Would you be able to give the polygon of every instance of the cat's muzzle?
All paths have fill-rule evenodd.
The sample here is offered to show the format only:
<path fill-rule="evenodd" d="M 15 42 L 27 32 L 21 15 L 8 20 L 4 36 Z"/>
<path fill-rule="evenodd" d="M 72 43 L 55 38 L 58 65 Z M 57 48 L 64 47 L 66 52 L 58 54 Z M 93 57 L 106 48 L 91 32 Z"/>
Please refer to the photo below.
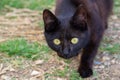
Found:
<path fill-rule="evenodd" d="M 61 57 L 65 59 L 69 59 L 78 55 L 80 53 L 72 54 L 65 54 L 57 53 L 59 57 Z"/>

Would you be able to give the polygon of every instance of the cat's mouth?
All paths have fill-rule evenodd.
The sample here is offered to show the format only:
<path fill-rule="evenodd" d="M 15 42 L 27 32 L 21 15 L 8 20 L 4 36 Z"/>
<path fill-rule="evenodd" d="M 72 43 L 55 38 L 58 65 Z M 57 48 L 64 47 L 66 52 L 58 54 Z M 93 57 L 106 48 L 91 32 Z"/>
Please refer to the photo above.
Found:
<path fill-rule="evenodd" d="M 78 56 L 79 53 L 66 55 L 65 54 L 57 53 L 59 57 L 66 59 L 69 59 L 73 57 Z"/>

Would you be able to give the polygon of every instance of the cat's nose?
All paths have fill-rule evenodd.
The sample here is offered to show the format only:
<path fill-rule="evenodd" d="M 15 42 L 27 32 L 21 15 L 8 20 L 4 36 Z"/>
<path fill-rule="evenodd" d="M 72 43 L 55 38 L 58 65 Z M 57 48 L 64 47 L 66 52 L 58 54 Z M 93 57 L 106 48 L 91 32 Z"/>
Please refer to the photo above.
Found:
<path fill-rule="evenodd" d="M 66 48 L 63 50 L 63 53 L 64 55 L 68 55 L 70 52 L 70 50 Z"/>

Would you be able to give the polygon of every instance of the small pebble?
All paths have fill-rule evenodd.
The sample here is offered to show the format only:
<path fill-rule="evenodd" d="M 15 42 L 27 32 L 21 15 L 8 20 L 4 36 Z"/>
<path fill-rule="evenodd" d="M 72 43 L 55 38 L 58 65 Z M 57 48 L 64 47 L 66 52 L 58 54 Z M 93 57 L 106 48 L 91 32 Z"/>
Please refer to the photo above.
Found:
<path fill-rule="evenodd" d="M 94 66 L 95 69 L 96 67 L 96 69 L 100 67 L 98 66 Z"/>
<path fill-rule="evenodd" d="M 110 62 L 113 64 L 115 64 L 115 59 L 114 59 Z"/>
<path fill-rule="evenodd" d="M 112 63 L 109 62 L 105 62 L 104 65 L 108 66 Z"/>
<path fill-rule="evenodd" d="M 98 67 L 101 69 L 106 68 L 104 67 L 106 66 L 102 65 Z"/>
<path fill-rule="evenodd" d="M 96 65 L 98 65 L 103 64 L 99 61 L 94 61 L 95 66 Z"/>
<path fill-rule="evenodd" d="M 37 65 L 43 64 L 44 60 L 36 60 L 35 63 Z"/>
<path fill-rule="evenodd" d="M 64 80 L 61 78 L 57 78 L 57 80 Z"/>
<path fill-rule="evenodd" d="M 114 62 L 117 64 L 119 64 L 119 62 L 117 61 Z"/>
<path fill-rule="evenodd" d="M 107 61 L 111 59 L 107 56 L 103 56 L 102 60 L 105 61 Z"/>
<path fill-rule="evenodd" d="M 117 19 L 119 18 L 115 15 L 112 15 L 111 18 L 115 20 L 116 19 Z"/>
<path fill-rule="evenodd" d="M 116 23 L 115 25 L 114 23 L 114 26 L 119 27 L 120 25 L 120 24 Z"/>
<path fill-rule="evenodd" d="M 34 76 L 40 74 L 40 72 L 39 71 L 35 71 L 35 70 L 31 72 L 31 76 Z"/>
<path fill-rule="evenodd" d="M 2 75 L 1 78 L 3 80 L 11 80 L 10 76 Z"/>

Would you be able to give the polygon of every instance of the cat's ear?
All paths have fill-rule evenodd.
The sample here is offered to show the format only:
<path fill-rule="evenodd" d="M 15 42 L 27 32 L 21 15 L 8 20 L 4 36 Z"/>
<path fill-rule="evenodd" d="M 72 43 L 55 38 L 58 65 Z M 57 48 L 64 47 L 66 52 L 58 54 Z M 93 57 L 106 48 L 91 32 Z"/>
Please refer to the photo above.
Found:
<path fill-rule="evenodd" d="M 89 17 L 87 9 L 86 10 L 85 6 L 82 5 L 78 7 L 75 13 L 72 18 L 71 23 L 72 24 L 74 28 L 81 29 L 79 30 L 84 31 L 88 29 L 88 26 L 87 25 Z"/>
<path fill-rule="evenodd" d="M 46 8 L 43 12 L 43 17 L 45 29 L 46 32 L 50 32 L 56 29 L 56 27 L 58 24 L 58 20 L 54 14 L 50 11 L 47 9 Z"/>
<path fill-rule="evenodd" d="M 77 9 L 74 15 L 73 16 L 74 21 L 75 20 L 82 21 L 86 21 L 88 18 L 88 11 L 84 5 L 80 5 Z"/>

